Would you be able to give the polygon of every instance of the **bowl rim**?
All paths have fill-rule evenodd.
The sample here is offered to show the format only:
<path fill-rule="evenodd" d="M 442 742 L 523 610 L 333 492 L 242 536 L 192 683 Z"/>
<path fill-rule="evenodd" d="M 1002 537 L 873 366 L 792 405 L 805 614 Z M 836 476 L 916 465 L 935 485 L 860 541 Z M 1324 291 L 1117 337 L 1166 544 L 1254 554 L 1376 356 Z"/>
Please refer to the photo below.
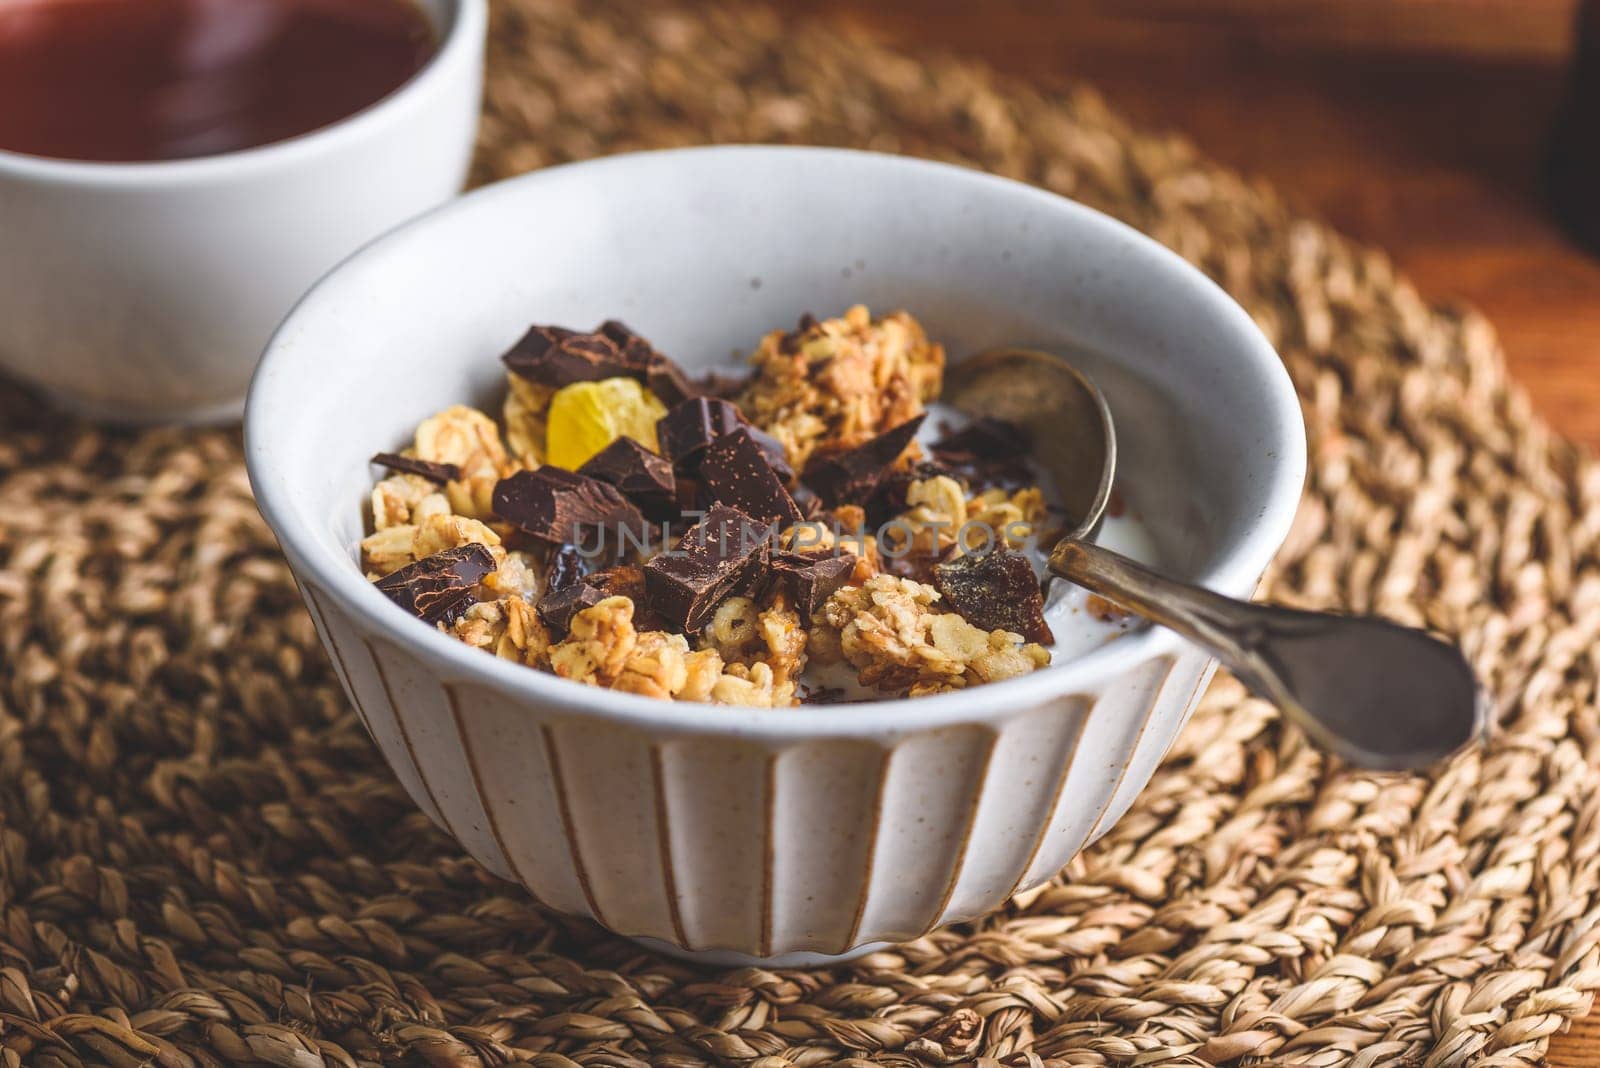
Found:
<path fill-rule="evenodd" d="M 49 157 L 0 148 L 0 177 L 67 186 L 109 189 L 143 189 L 227 179 L 280 167 L 291 167 L 322 152 L 337 148 L 344 140 L 365 135 L 403 118 L 402 112 L 419 96 L 438 91 L 446 78 L 463 64 L 482 64 L 472 56 L 481 50 L 488 26 L 488 0 L 446 0 L 448 24 L 434 52 L 417 72 L 387 95 L 348 116 L 296 136 L 248 148 L 188 158 L 161 160 L 105 161 Z"/>
<path fill-rule="evenodd" d="M 408 617 L 383 596 L 345 554 L 325 551 L 310 519 L 294 504 L 292 488 L 273 479 L 272 436 L 288 425 L 273 414 L 294 410 L 294 391 L 284 378 L 265 373 L 285 356 L 284 339 L 302 320 L 337 305 L 339 283 L 362 265 L 400 252 L 450 224 L 456 215 L 529 196 L 542 185 L 577 174 L 628 169 L 642 160 L 670 157 L 692 161 L 774 155 L 931 172 L 997 195 L 1017 197 L 1134 244 L 1188 283 L 1239 336 L 1242 359 L 1251 362 L 1271 394 L 1263 449 L 1269 456 L 1267 501 L 1243 537 L 1223 546 L 1197 581 L 1230 596 L 1248 597 L 1287 535 L 1300 502 L 1306 466 L 1305 430 L 1298 398 L 1283 362 L 1249 314 L 1199 269 L 1145 234 L 1095 209 L 1032 185 L 959 165 L 884 153 L 807 146 L 717 145 L 626 153 L 545 168 L 480 188 L 402 224 L 361 247 L 321 278 L 293 309 L 268 344 L 250 386 L 244 426 L 246 465 L 260 511 L 276 535 L 297 577 L 304 573 L 350 619 L 347 625 L 403 648 L 451 685 L 481 685 L 545 710 L 645 727 L 671 734 L 739 734 L 773 739 L 881 737 L 958 724 L 995 722 L 1063 696 L 1093 692 L 1107 681 L 1155 658 L 1175 655 L 1184 641 L 1158 625 L 1137 628 L 1078 658 L 1039 672 L 984 685 L 976 702 L 973 691 L 956 691 L 916 698 L 893 698 L 857 703 L 769 709 L 670 701 L 592 687 L 492 656 Z"/>

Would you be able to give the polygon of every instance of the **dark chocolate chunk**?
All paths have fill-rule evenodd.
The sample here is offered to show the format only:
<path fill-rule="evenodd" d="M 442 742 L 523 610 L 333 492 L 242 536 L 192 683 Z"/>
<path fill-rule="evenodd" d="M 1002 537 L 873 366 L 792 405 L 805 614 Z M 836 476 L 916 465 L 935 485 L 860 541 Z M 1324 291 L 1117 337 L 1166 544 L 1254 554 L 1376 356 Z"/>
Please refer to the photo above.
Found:
<path fill-rule="evenodd" d="M 436 483 L 443 484 L 460 478 L 460 470 L 457 465 L 433 462 L 391 453 L 380 452 L 372 457 L 371 463 L 383 466 L 391 470 L 420 476 Z"/>
<path fill-rule="evenodd" d="M 666 622 L 650 612 L 647 606 L 643 571 L 636 566 L 618 565 L 586 575 L 566 588 L 549 592 L 539 601 L 538 610 L 540 617 L 556 636 L 564 636 L 570 629 L 572 617 L 582 610 L 613 596 L 627 596 L 635 605 L 633 625 L 639 631 L 668 629 Z"/>
<path fill-rule="evenodd" d="M 697 478 L 681 475 L 675 479 L 676 503 L 680 511 L 685 513 L 704 511 L 709 503 L 703 483 Z"/>
<path fill-rule="evenodd" d="M 677 363 L 659 351 L 625 324 L 617 320 L 608 320 L 599 327 L 597 332 L 614 342 L 622 351 L 626 361 L 649 389 L 665 405 L 669 407 L 705 392 L 694 383 Z"/>
<path fill-rule="evenodd" d="M 681 473 L 695 474 L 703 452 L 713 441 L 740 428 L 745 429 L 766 455 L 769 464 L 786 487 L 794 484 L 794 472 L 783 446 L 776 438 L 747 422 L 737 407 L 731 401 L 709 396 L 693 397 L 673 408 L 657 422 L 657 436 L 662 452 Z"/>
<path fill-rule="evenodd" d="M 582 580 L 562 590 L 547 592 L 538 602 L 537 611 L 541 619 L 551 632 L 554 639 L 560 640 L 569 632 L 572 618 L 579 612 L 596 604 L 606 596 L 590 583 Z"/>
<path fill-rule="evenodd" d="M 474 603 L 474 588 L 486 575 L 495 570 L 495 560 L 487 547 L 476 542 L 431 555 L 378 580 L 374 585 L 394 602 L 424 621 L 433 624 L 451 622 Z"/>
<path fill-rule="evenodd" d="M 941 476 L 948 476 L 960 479 L 960 474 L 936 461 L 921 460 L 907 467 L 895 467 L 885 475 L 866 507 L 869 520 L 877 524 L 884 523 L 906 511 L 909 506 L 907 497 L 911 483 Z"/>
<path fill-rule="evenodd" d="M 578 474 L 612 485 L 646 514 L 656 518 L 666 518 L 678 513 L 674 472 L 671 463 L 631 438 L 621 436 L 578 468 Z"/>
<path fill-rule="evenodd" d="M 732 506 L 763 523 L 787 523 L 799 521 L 801 513 L 761 446 L 746 427 L 740 427 L 718 438 L 705 449 L 699 465 L 699 474 L 710 500 Z"/>
<path fill-rule="evenodd" d="M 914 417 L 853 449 L 831 454 L 813 456 L 802 475 L 802 481 L 831 507 L 846 503 L 865 504 L 914 438 L 925 417 L 925 413 Z"/>
<path fill-rule="evenodd" d="M 622 376 L 643 377 L 644 367 L 630 365 L 628 355 L 610 338 L 600 334 L 581 334 L 558 327 L 535 326 L 509 351 L 502 356 L 502 361 L 511 372 L 534 383 L 558 388 L 577 382 L 599 380 Z"/>
<path fill-rule="evenodd" d="M 657 436 L 663 454 L 681 471 L 692 473 L 702 453 L 717 438 L 743 425 L 743 420 L 736 406 L 729 401 L 697 396 L 672 407 L 657 423 Z"/>
<path fill-rule="evenodd" d="M 897 556 L 883 555 L 881 566 L 884 571 L 893 575 L 926 584 L 932 583 L 936 566 L 956 553 L 954 544 L 944 548 L 930 551 L 914 548 Z"/>
<path fill-rule="evenodd" d="M 1038 580 L 1031 564 L 1022 554 L 1005 548 L 984 554 L 967 554 L 954 557 L 933 568 L 933 582 L 950 607 L 976 627 L 988 631 L 999 629 L 1022 635 L 1027 640 L 1047 645 L 1056 641 L 1043 615 L 1044 604 Z"/>
<path fill-rule="evenodd" d="M 804 620 L 809 619 L 831 595 L 847 583 L 856 566 L 857 558 L 851 554 L 824 552 L 813 553 L 773 552 L 770 561 L 770 576 Z"/>
<path fill-rule="evenodd" d="M 721 504 L 711 506 L 705 517 L 685 534 L 676 550 L 656 556 L 644 566 L 647 600 L 650 608 L 677 630 L 690 634 L 700 632 L 721 600 L 749 588 L 767 560 L 769 546 L 760 524 L 736 509 Z"/>
<path fill-rule="evenodd" d="M 590 571 L 590 562 L 575 545 L 563 545 L 550 555 L 546 568 L 546 580 L 545 589 L 547 594 L 561 592 L 576 586 Z"/>
<path fill-rule="evenodd" d="M 745 429 L 766 455 L 770 465 L 785 486 L 793 486 L 795 479 L 795 473 L 789 462 L 785 448 L 776 438 L 752 424 L 746 423 Z"/>
<path fill-rule="evenodd" d="M 1031 439 L 1025 430 L 1008 421 L 990 416 L 979 416 L 961 429 L 946 432 L 931 448 L 931 452 L 975 456 L 990 460 L 1004 460 L 1028 455 L 1032 449 Z"/>
<path fill-rule="evenodd" d="M 1033 484 L 1036 480 L 1027 461 L 1032 447 L 1030 436 L 1023 429 L 1007 421 L 988 416 L 980 416 L 961 429 L 948 432 L 930 448 L 933 456 L 953 475 L 979 490 L 995 487 L 1013 489 Z"/>
<path fill-rule="evenodd" d="M 637 540 L 644 536 L 648 526 L 639 510 L 612 485 L 549 465 L 534 470 L 517 472 L 496 484 L 492 500 L 495 513 L 529 535 L 551 544 L 619 545 L 624 528 Z"/>

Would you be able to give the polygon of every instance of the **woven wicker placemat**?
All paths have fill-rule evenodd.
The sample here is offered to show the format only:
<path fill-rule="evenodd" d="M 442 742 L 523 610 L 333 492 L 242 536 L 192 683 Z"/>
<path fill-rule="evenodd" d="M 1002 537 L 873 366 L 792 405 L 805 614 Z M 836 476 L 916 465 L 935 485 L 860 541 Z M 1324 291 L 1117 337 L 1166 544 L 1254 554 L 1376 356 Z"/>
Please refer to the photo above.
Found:
<path fill-rule="evenodd" d="M 1562 1022 L 1586 1011 L 1600 978 L 1595 926 L 1600 837 L 1600 731 L 1594 717 L 1600 624 L 1600 471 L 1532 417 L 1480 318 L 1429 309 L 1381 255 L 1350 245 L 1174 142 L 1130 131 L 1089 92 L 1044 96 L 957 61 L 913 57 L 747 11 L 677 13 L 605 0 L 502 0 L 498 7 L 480 179 L 601 152 L 715 140 L 786 140 L 855 145 L 955 159 L 1042 184 L 1128 219 L 1204 267 L 1245 304 L 1283 352 L 1305 403 L 1312 455 L 1309 496 L 1267 591 L 1282 602 L 1372 610 L 1460 635 L 1501 701 L 1499 737 L 1429 777 L 1353 774 L 1332 766 L 1230 681 L 1220 681 L 1135 809 L 1058 880 L 997 915 L 831 971 L 707 973 L 647 954 L 586 924 L 549 915 L 468 860 L 407 801 L 344 700 L 247 489 L 234 433 L 110 433 L 52 416 L 11 386 L 0 396 L 0 1065 L 598 1065 L 942 1064 L 990 1057 L 1007 1064 L 1216 1063 L 1257 1055 L 1295 1064 L 1535 1063 Z"/>

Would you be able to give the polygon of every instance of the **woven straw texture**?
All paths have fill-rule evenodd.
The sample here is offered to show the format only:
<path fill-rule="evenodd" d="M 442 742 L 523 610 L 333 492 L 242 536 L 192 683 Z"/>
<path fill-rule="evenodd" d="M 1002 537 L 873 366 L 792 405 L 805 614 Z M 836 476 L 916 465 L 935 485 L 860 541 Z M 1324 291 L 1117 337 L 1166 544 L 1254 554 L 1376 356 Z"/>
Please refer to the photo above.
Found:
<path fill-rule="evenodd" d="M 1285 603 L 1373 610 L 1460 636 L 1500 700 L 1497 739 L 1430 776 L 1355 775 L 1326 761 L 1231 681 L 1221 679 L 1135 809 L 1058 880 L 997 915 L 831 971 L 706 973 L 652 956 L 589 925 L 548 915 L 470 862 L 410 804 L 347 706 L 247 489 L 236 435 L 225 432 L 110 433 L 47 414 L 12 386 L 0 391 L 0 1067 L 25 1065 L 633 1065 L 1002 1064 L 1213 1063 L 1260 1057 L 1287 1064 L 1537 1064 L 1548 1036 L 1588 1009 L 1600 976 L 1595 924 L 1600 853 L 1600 734 L 1594 717 L 1600 613 L 1600 470 L 1536 420 L 1506 376 L 1492 331 L 1475 315 L 1431 310 L 1379 254 L 1350 245 L 1175 142 L 1130 131 L 1089 92 L 1045 96 L 958 61 L 911 57 L 748 10 L 676 12 L 603 0 L 502 0 L 498 6 L 480 179 L 599 153 L 712 140 L 783 140 L 855 145 L 953 159 L 1038 183 L 1122 216 L 1204 267 L 1251 310 L 1286 358 L 1305 404 L 1313 456 L 1308 497 L 1266 592 Z"/>

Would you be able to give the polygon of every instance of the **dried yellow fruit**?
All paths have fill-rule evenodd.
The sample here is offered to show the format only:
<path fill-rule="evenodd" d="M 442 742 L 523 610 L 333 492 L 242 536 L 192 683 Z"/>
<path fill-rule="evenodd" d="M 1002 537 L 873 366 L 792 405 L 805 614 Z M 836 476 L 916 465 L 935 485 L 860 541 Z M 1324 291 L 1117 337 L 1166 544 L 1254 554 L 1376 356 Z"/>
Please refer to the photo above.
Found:
<path fill-rule="evenodd" d="M 667 413 L 664 405 L 637 381 L 621 377 L 596 381 L 575 383 L 558 390 L 552 397 L 546 418 L 547 427 L 546 458 L 550 464 L 573 471 L 618 438 L 628 436 L 653 451 L 659 451 L 655 427 L 658 420 Z"/>

